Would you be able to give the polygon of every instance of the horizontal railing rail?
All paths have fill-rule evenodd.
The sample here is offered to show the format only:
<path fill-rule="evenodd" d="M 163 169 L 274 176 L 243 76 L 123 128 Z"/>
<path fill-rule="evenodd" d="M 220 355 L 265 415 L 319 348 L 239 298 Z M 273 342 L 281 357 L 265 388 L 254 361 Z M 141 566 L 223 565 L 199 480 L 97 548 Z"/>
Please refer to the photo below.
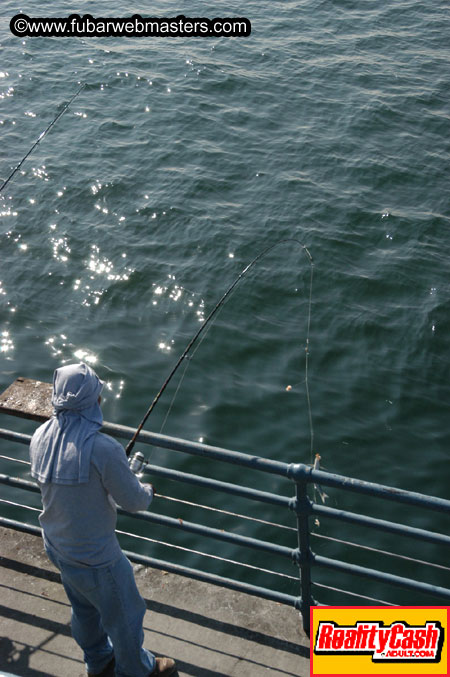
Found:
<path fill-rule="evenodd" d="M 120 510 L 127 517 L 226 543 L 290 560 L 298 566 L 301 595 L 297 597 L 275 590 L 191 568 L 168 561 L 164 561 L 134 552 L 126 552 L 131 560 L 137 562 L 293 606 L 301 611 L 305 630 L 309 634 L 309 607 L 316 603 L 312 595 L 312 585 L 333 590 L 337 589 L 312 580 L 312 572 L 317 568 L 326 569 L 370 579 L 376 582 L 419 592 L 450 601 L 450 589 L 429 583 L 315 554 L 310 547 L 311 532 L 309 522 L 313 517 L 328 518 L 360 527 L 374 529 L 442 547 L 450 546 L 450 539 L 448 535 L 404 524 L 316 504 L 308 496 L 307 489 L 311 484 L 330 487 L 346 492 L 354 492 L 384 500 L 450 515 L 450 501 L 322 471 L 303 464 L 291 464 L 149 432 L 143 430 L 138 439 L 139 443 L 202 457 L 285 478 L 294 491 L 294 495 L 290 497 L 146 463 L 142 471 L 157 477 L 239 497 L 250 501 L 277 506 L 296 518 L 297 544 L 291 547 L 148 511 L 131 514 Z M 27 491 L 39 492 L 39 486 L 31 481 L 0 473 L 0 484 Z M 105 422 L 103 431 L 122 439 L 131 439 L 134 430 L 125 426 Z M 32 533 L 41 533 L 38 526 L 1 517 L 0 525 Z M 0 428 L 0 439 L 28 445 L 32 436 Z M 373 599 L 351 591 L 341 590 L 345 594 Z"/>
<path fill-rule="evenodd" d="M 428 594 L 434 595 L 448 599 L 450 590 L 442 587 L 409 579 L 408 578 L 374 570 L 369 568 L 339 561 L 317 555 L 313 555 L 313 560 L 315 564 L 335 570 L 353 574 L 366 578 L 382 582 Z"/>
<path fill-rule="evenodd" d="M 289 475 L 296 481 L 304 481 L 315 484 L 332 487 L 349 491 L 368 495 L 392 501 L 449 513 L 450 511 L 450 501 L 442 498 L 434 497 L 419 493 L 400 489 L 326 472 L 303 464 L 295 464 L 290 466 Z"/>
<path fill-rule="evenodd" d="M 262 587 L 240 582 L 240 581 L 220 576 L 163 560 L 146 556 L 135 552 L 124 550 L 125 555 L 133 562 L 161 570 L 180 575 L 218 586 L 225 587 L 240 592 L 256 596 L 289 606 L 296 608 L 300 610 L 299 598 L 294 596 Z M 0 517 L 0 526 L 35 535 L 42 535 L 42 530 L 37 526 L 11 519 Z"/>
<path fill-rule="evenodd" d="M 325 506 L 314 505 L 310 508 L 313 514 L 338 520 L 350 523 L 364 527 L 368 527 L 388 532 L 399 535 L 405 535 L 416 539 L 441 545 L 450 546 L 450 537 L 446 535 L 437 533 L 422 529 L 413 527 L 407 525 L 394 523 L 380 519 L 336 509 Z"/>

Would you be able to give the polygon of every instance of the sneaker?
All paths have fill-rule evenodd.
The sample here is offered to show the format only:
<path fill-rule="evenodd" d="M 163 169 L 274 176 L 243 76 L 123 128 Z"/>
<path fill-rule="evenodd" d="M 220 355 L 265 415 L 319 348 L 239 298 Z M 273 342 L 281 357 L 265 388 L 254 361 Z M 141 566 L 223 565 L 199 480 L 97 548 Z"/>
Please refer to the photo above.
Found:
<path fill-rule="evenodd" d="M 88 671 L 88 677 L 114 677 L 115 673 L 114 669 L 115 663 L 115 658 L 113 657 L 104 669 L 99 673 L 89 673 Z"/>
<path fill-rule="evenodd" d="M 176 672 L 176 665 L 174 660 L 166 657 L 156 657 L 156 665 L 154 670 L 149 677 L 157 676 L 164 677 L 168 677 Z"/>

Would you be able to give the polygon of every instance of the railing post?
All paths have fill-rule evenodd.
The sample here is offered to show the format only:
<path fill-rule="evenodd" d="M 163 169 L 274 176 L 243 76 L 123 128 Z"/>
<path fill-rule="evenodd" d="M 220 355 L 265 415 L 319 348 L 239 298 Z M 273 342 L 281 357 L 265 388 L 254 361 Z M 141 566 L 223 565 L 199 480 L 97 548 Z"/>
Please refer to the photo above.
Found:
<path fill-rule="evenodd" d="M 296 510 L 298 534 L 298 541 L 299 553 L 298 562 L 300 573 L 301 597 L 301 603 L 300 610 L 302 617 L 304 631 L 309 637 L 310 633 L 310 608 L 314 603 L 311 591 L 311 571 L 312 555 L 310 547 L 309 527 L 310 505 L 310 501 L 307 494 L 307 484 L 306 479 L 296 477 Z"/>

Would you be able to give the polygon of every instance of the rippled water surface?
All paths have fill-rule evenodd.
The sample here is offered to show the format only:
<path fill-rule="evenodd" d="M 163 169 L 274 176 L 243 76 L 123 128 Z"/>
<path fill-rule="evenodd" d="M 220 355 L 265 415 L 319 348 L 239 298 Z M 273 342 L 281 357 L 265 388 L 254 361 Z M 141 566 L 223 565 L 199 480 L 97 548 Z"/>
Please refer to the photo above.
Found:
<path fill-rule="evenodd" d="M 246 2 L 245 14 L 252 22 L 252 36 L 242 39 L 15 38 L 9 31 L 9 20 L 18 10 L 35 17 L 33 2 L 16 5 L 7 0 L 2 4 L 0 84 L 1 182 L 83 82 L 86 86 L 0 195 L 0 376 L 2 389 L 19 375 L 49 381 L 55 366 L 84 359 L 105 379 L 104 418 L 135 427 L 191 337 L 233 279 L 259 251 L 283 238 L 297 238 L 309 248 L 314 260 L 309 373 L 315 450 L 327 470 L 448 498 L 449 317 L 448 210 L 449 125 L 448 5 L 441 0 L 421 4 L 410 0 L 323 2 Z M 309 421 L 305 391 L 305 351 L 310 267 L 302 248 L 288 244 L 277 247 L 240 283 L 192 359 L 171 407 L 178 382 L 172 383 L 148 423 L 148 429 L 289 462 L 311 462 Z M 247 479 L 241 470 L 156 450 L 151 461 L 291 495 L 293 488 L 274 478 Z M 284 518 L 267 506 L 260 513 L 242 502 L 163 485 L 165 492 L 276 522 Z M 234 576 L 232 565 L 204 561 L 198 556 L 143 544 L 143 551 Z M 242 16 L 242 2 L 193 2 L 183 12 L 192 16 Z M 349 533 L 337 524 L 318 525 L 318 533 L 393 549 L 386 536 Z M 334 543 L 314 542 L 317 552 L 374 566 L 373 552 L 363 556 Z M 397 572 L 449 586 L 443 570 L 420 572 L 415 564 L 400 562 Z M 346 498 L 330 491 L 328 505 L 359 511 L 367 508 L 363 497 Z M 189 508 L 160 500 L 155 510 L 190 519 L 202 518 Z M 429 514 L 410 522 L 432 530 L 449 530 L 441 516 Z M 181 7 L 172 1 L 152 3 L 152 16 L 176 16 Z M 44 7 L 46 16 L 68 16 L 74 7 L 53 0 Z M 264 539 L 273 536 L 272 527 L 255 523 L 238 530 Z M 111 1 L 109 16 L 125 16 L 144 9 Z M 341 585 L 382 596 L 378 585 L 347 581 Z M 80 2 L 77 11 L 105 16 L 104 4 Z M 235 549 L 215 544 L 209 551 L 234 560 Z M 236 530 L 233 518 L 223 515 L 209 523 Z M 4 462 L 7 472 L 27 477 L 27 467 Z M 431 547 L 421 555 L 443 562 L 444 554 Z M 179 535 L 178 544 L 199 549 L 191 536 Z M 287 579 L 280 588 L 297 595 L 298 584 Z M 25 460 L 26 448 L 1 447 Z M 391 506 L 371 513 L 392 518 Z M 295 532 L 280 539 L 295 547 Z M 256 571 L 248 580 L 267 583 Z M 398 518 L 410 520 L 412 511 L 401 511 Z M 249 562 L 267 567 L 258 554 Z M 296 575 L 291 564 L 279 570 Z M 31 431 L 29 424 L 18 422 L 19 429 Z"/>

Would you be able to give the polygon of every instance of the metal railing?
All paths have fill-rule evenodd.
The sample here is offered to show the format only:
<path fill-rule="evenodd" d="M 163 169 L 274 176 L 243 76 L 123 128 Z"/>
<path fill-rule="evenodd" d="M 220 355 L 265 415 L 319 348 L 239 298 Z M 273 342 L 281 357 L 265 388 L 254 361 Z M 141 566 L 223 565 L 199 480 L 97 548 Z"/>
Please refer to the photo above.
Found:
<path fill-rule="evenodd" d="M 372 580 L 379 584 L 387 584 L 428 595 L 431 599 L 440 598 L 450 602 L 450 588 L 444 587 L 317 554 L 311 550 L 310 542 L 312 533 L 310 519 L 327 518 L 367 529 L 373 529 L 435 545 L 441 548 L 450 546 L 450 535 L 318 504 L 308 496 L 308 487 L 316 485 L 364 495 L 400 504 L 437 511 L 450 516 L 450 501 L 330 473 L 302 464 L 290 464 L 149 432 L 142 431 L 138 439 L 139 443 L 172 450 L 284 478 L 291 483 L 295 495 L 289 497 L 147 463 L 144 470 L 152 476 L 178 482 L 278 507 L 295 517 L 296 544 L 292 547 L 239 534 L 209 526 L 147 511 L 132 514 L 119 511 L 131 518 L 222 542 L 276 556 L 289 560 L 298 567 L 299 596 L 291 595 L 272 588 L 254 585 L 238 578 L 228 578 L 198 569 L 132 552 L 124 551 L 132 561 L 292 606 L 301 612 L 305 632 L 309 634 L 310 606 L 317 604 L 312 593 L 312 586 L 338 590 L 313 580 L 313 573 L 318 569 L 328 569 Z M 39 493 L 39 488 L 34 482 L 1 474 L 0 483 L 18 489 Z M 134 430 L 125 426 L 105 423 L 102 430 L 118 438 L 131 439 Z M 39 527 L 0 516 L 0 525 L 32 533 L 40 533 Z M 32 436 L 0 428 L 0 438 L 28 445 Z M 382 552 L 363 544 L 349 543 L 333 537 L 328 540 Z M 374 599 L 350 590 L 339 590 L 338 592 L 367 599 Z M 421 563 L 450 571 L 446 566 L 422 561 Z M 401 555 L 397 555 L 416 562 L 420 561 Z M 226 512 L 236 518 L 244 516 Z"/>

